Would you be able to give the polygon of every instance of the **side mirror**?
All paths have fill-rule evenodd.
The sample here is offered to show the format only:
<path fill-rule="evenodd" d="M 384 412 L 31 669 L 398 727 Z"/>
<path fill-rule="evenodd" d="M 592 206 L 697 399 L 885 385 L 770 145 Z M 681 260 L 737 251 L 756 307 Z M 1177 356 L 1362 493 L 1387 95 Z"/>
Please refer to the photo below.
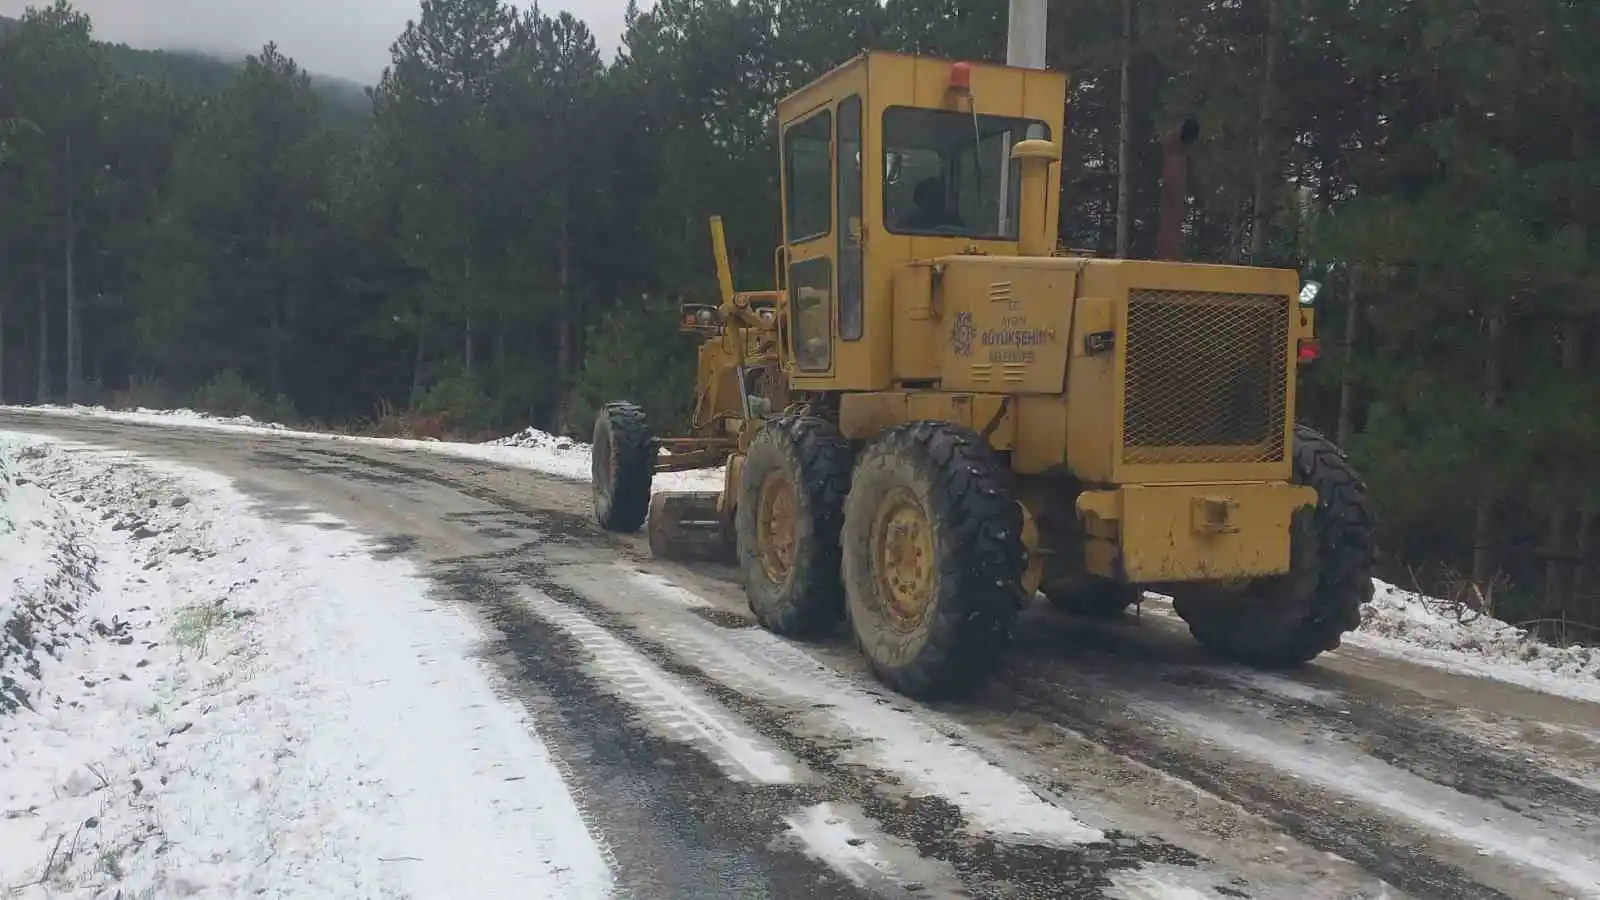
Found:
<path fill-rule="evenodd" d="M 719 330 L 723 324 L 719 308 L 713 305 L 696 303 L 685 303 L 680 305 L 680 332 L 685 333 L 703 334 Z"/>

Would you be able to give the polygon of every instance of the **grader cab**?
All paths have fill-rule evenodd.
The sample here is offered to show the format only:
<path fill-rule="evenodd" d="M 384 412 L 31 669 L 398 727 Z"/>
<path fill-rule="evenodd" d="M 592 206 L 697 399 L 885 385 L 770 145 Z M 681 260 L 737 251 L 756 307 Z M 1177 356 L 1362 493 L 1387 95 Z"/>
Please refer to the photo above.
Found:
<path fill-rule="evenodd" d="M 1118 615 L 1150 588 L 1170 595 L 1197 639 L 1221 653 L 1262 666 L 1298 665 L 1339 644 L 1372 594 L 1373 518 L 1361 481 L 1327 439 L 1294 423 L 1297 362 L 1313 340 L 1310 298 L 1293 270 L 1092 257 L 1056 249 L 1065 76 L 1055 72 L 872 52 L 855 58 L 779 103 L 783 236 L 776 291 L 735 293 L 717 223 L 712 227 L 723 302 L 706 318 L 693 436 L 657 440 L 633 405 L 613 403 L 597 417 L 594 446 L 597 519 L 611 531 L 636 531 L 648 516 L 656 552 L 731 545 L 754 615 L 770 631 L 800 639 L 828 635 L 847 621 L 878 678 L 910 696 L 932 697 L 981 682 L 997 663 L 1019 613 L 1036 593 L 1076 614 Z M 649 496 L 652 472 L 727 463 L 721 494 Z"/>

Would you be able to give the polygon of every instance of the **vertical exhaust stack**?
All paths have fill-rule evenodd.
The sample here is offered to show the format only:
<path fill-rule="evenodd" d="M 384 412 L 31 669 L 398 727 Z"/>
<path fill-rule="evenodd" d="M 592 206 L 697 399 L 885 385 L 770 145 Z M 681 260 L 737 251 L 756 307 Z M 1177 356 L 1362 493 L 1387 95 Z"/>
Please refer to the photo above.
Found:
<path fill-rule="evenodd" d="M 1194 118 L 1186 118 L 1181 125 L 1169 131 L 1162 139 L 1163 159 L 1160 202 L 1160 214 L 1157 244 L 1157 258 L 1163 260 L 1180 260 L 1182 256 L 1182 222 L 1186 212 L 1188 172 L 1188 148 L 1199 138 L 1200 125 Z"/>
<path fill-rule="evenodd" d="M 1020 185 L 1018 254 L 1022 256 L 1050 256 L 1054 249 L 1046 219 L 1049 168 L 1061 158 L 1060 146 L 1051 141 L 1031 139 L 1018 142 L 1012 150 L 1012 157 L 1020 163 Z"/>

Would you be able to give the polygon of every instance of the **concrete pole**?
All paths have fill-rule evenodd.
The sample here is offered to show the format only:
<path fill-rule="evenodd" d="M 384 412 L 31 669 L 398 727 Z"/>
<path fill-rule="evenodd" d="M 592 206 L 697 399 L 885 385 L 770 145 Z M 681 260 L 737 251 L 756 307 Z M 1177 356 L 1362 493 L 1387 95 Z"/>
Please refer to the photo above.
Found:
<path fill-rule="evenodd" d="M 1007 53 L 1005 62 L 1010 66 L 1042 70 L 1046 65 L 1046 44 L 1047 0 L 1009 0 Z"/>

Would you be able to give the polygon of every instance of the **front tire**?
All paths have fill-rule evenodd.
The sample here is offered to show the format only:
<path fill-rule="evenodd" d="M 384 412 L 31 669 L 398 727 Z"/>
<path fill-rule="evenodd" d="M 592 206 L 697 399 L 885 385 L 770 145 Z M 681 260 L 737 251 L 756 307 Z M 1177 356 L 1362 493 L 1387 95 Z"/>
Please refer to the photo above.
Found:
<path fill-rule="evenodd" d="M 1372 570 L 1375 558 L 1375 517 L 1362 480 L 1336 446 L 1319 432 L 1297 425 L 1293 450 L 1294 483 L 1314 487 L 1318 496 L 1317 506 L 1296 511 L 1292 519 L 1291 571 L 1285 575 L 1259 580 L 1243 595 L 1230 597 L 1203 590 L 1179 592 L 1173 605 L 1199 642 L 1220 654 L 1248 664 L 1268 668 L 1293 668 L 1339 646 L 1344 633 L 1359 627 L 1361 607 L 1373 598 Z"/>
<path fill-rule="evenodd" d="M 852 450 L 834 425 L 819 417 L 786 415 L 767 420 L 752 442 L 743 464 L 735 521 L 737 550 L 748 602 L 758 621 L 772 633 L 795 638 L 814 638 L 835 630 L 844 614 L 843 588 L 840 578 L 840 532 L 844 501 L 850 489 Z"/>
<path fill-rule="evenodd" d="M 619 401 L 606 404 L 596 416 L 591 453 L 591 469 L 594 510 L 597 523 L 607 532 L 634 533 L 641 528 L 647 515 L 658 448 L 644 412 L 635 404 Z"/>
<path fill-rule="evenodd" d="M 845 508 L 843 572 L 849 613 L 856 639 L 876 676 L 892 688 L 913 698 L 930 699 L 972 688 L 986 680 L 996 666 L 1025 600 L 1022 584 L 1027 558 L 1022 539 L 1022 515 L 1009 487 L 1009 471 L 982 438 L 968 429 L 939 422 L 912 422 L 889 431 L 860 457 Z"/>

